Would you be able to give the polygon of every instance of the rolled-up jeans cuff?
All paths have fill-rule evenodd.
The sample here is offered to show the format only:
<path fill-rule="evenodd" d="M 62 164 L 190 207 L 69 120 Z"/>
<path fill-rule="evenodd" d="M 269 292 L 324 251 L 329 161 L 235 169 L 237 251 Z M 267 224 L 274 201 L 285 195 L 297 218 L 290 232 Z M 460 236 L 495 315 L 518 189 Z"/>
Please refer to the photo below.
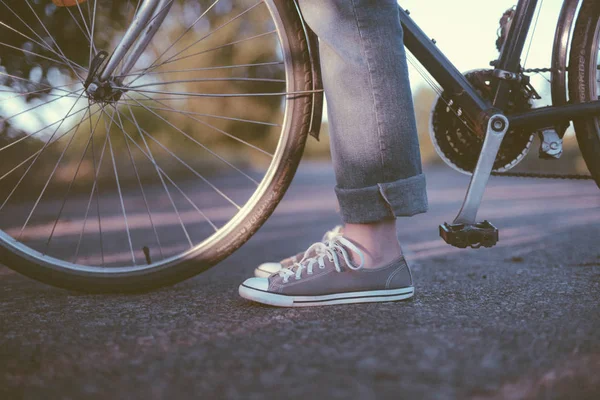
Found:
<path fill-rule="evenodd" d="M 398 217 L 404 217 L 426 212 L 428 208 L 425 174 L 421 174 L 412 177 L 395 181 L 357 189 L 346 189 L 336 186 L 335 191 L 339 203 L 342 220 L 346 223 L 370 223 Z"/>

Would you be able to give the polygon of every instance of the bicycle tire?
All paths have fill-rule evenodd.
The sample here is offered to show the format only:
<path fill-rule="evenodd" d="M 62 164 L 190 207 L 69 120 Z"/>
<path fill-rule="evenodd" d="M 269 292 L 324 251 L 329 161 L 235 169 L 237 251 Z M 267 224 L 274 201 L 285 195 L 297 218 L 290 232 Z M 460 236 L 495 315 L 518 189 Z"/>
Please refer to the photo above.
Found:
<path fill-rule="evenodd" d="M 583 0 L 573 33 L 573 39 L 570 54 L 569 79 L 569 88 L 571 103 L 583 103 L 598 100 L 600 94 L 598 88 L 598 53 L 600 42 L 600 3 L 588 0 Z M 600 121 L 598 117 L 588 117 L 573 120 L 578 144 L 588 169 L 600 189 Z"/>
<path fill-rule="evenodd" d="M 286 144 L 277 163 L 271 171 L 271 177 L 261 197 L 255 200 L 251 208 L 228 229 L 217 234 L 210 247 L 194 248 L 175 260 L 168 261 L 151 268 L 142 268 L 132 271 L 89 269 L 72 270 L 61 267 L 50 258 L 46 258 L 41 255 L 32 256 L 31 249 L 0 230 L 0 263 L 24 275 L 44 283 L 60 288 L 91 293 L 124 292 L 142 292 L 177 283 L 203 272 L 219 263 L 239 248 L 256 233 L 273 212 L 284 195 L 292 180 L 302 156 L 309 131 L 312 114 L 314 110 L 312 93 L 289 95 L 287 131 L 281 135 L 287 135 Z M 279 36 L 285 54 L 291 64 L 291 77 L 288 78 L 288 92 L 309 91 L 313 90 L 313 73 L 315 68 L 312 64 L 303 23 L 295 6 L 295 2 L 283 0 L 269 0 L 271 14 L 276 12 L 281 21 Z M 278 146 L 282 146 L 281 137 Z"/>

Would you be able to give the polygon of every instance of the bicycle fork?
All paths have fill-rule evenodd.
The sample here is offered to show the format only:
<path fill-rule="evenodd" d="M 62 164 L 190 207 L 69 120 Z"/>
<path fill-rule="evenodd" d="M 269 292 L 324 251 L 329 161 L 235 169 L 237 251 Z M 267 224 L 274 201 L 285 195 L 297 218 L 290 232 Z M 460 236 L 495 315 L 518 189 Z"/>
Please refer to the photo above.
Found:
<path fill-rule="evenodd" d="M 109 58 L 107 52 L 101 51 L 96 54 L 90 65 L 89 73 L 84 85 L 90 98 L 100 101 L 110 102 L 118 100 L 122 94 L 122 89 L 114 89 L 120 86 L 119 76 L 127 75 L 134 66 L 160 27 L 175 0 L 143 0 L 127 30 Z M 121 63 L 121 67 L 116 78 L 113 76 Z M 106 62 L 105 67 L 101 67 Z"/>
<path fill-rule="evenodd" d="M 499 239 L 498 229 L 486 220 L 480 223 L 476 222 L 477 215 L 490 174 L 502 141 L 508 130 L 509 122 L 503 114 L 494 114 L 488 121 L 486 134 L 481 152 L 463 203 L 459 213 L 452 224 L 445 223 L 439 226 L 440 235 L 447 243 L 460 248 L 470 247 L 474 248 L 494 246 Z"/>

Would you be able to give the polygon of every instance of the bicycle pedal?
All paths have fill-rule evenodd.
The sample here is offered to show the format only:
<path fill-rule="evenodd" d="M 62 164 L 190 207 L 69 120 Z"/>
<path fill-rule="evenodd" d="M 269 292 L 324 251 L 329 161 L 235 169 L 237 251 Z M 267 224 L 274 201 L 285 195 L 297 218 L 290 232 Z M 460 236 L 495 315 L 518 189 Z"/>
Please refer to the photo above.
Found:
<path fill-rule="evenodd" d="M 445 223 L 439 226 L 440 235 L 446 243 L 459 248 L 465 248 L 469 247 L 473 248 L 488 247 L 486 248 L 492 247 L 499 241 L 499 233 L 498 229 L 486 220 L 480 223 L 474 224 L 451 224 Z"/>

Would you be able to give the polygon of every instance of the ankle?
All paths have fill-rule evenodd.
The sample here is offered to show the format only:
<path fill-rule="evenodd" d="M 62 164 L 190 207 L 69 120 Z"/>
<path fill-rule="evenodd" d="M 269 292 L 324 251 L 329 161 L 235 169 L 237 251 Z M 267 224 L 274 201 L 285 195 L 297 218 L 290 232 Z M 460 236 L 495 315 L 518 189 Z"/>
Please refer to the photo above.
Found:
<path fill-rule="evenodd" d="M 376 268 L 387 264 L 399 258 L 402 254 L 401 247 L 396 234 L 396 220 L 387 220 L 379 222 L 367 224 L 346 224 L 344 228 L 344 232 L 343 236 L 356 244 L 363 254 L 364 258 L 363 268 Z M 361 261 L 359 255 L 352 252 L 351 256 L 352 260 L 355 265 L 360 265 Z"/>

